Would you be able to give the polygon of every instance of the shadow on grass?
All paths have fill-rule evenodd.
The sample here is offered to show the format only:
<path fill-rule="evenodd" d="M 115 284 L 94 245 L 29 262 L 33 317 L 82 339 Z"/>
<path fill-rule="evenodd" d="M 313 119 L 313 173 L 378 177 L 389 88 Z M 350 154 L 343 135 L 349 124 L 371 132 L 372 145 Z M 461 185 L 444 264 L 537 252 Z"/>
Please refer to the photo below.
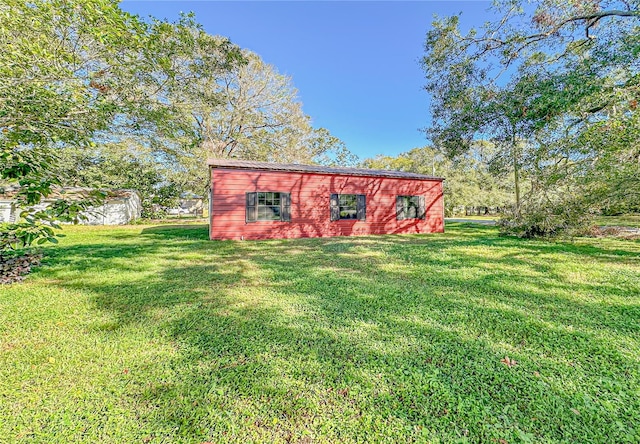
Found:
<path fill-rule="evenodd" d="M 183 225 L 175 224 L 170 225 L 162 225 L 145 228 L 141 231 L 143 236 L 151 236 L 155 238 L 161 238 L 173 240 L 180 239 L 185 239 L 208 240 L 208 225 L 198 224 L 187 224 Z"/>
<path fill-rule="evenodd" d="M 101 243 L 59 248 L 55 253 L 57 266 L 46 273 L 53 275 L 75 267 L 86 272 L 60 284 L 90 292 L 97 309 L 113 314 L 118 326 L 137 325 L 178 345 L 179 352 L 169 364 L 166 379 L 148 381 L 142 372 L 131 394 L 130 405 L 144 405 L 141 419 L 161 437 L 178 435 L 193 440 L 240 440 L 297 441 L 309 436 L 330 441 L 368 441 L 393 436 L 401 441 L 430 439 L 486 441 L 521 438 L 553 440 L 625 441 L 640 408 L 632 387 L 637 387 L 639 358 L 628 351 L 637 349 L 639 307 L 637 282 L 608 276 L 606 282 L 576 282 L 565 275 L 585 260 L 611 265 L 621 258 L 637 265 L 638 251 L 600 246 L 528 241 L 498 237 L 493 227 L 455 227 L 443 235 L 410 235 L 245 242 L 208 242 L 206 226 L 163 226 L 143 229 L 139 239 L 130 243 Z M 518 361 L 518 366 L 510 369 L 499 361 L 507 354 Z M 108 270 L 119 276 L 110 284 L 99 276 Z"/>

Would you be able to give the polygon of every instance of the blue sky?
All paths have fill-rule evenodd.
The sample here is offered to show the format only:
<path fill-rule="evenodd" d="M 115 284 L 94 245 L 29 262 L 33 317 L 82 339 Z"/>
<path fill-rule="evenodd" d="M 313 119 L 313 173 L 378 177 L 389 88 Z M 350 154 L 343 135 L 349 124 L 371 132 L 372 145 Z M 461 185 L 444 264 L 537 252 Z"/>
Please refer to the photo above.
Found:
<path fill-rule="evenodd" d="M 461 27 L 479 26 L 489 18 L 490 1 L 173 1 L 123 1 L 120 6 L 125 10 L 141 15 L 176 20 L 180 12 L 193 11 L 207 32 L 228 37 L 239 46 L 254 51 L 284 74 L 291 76 L 307 115 L 311 116 L 314 126 L 328 128 L 330 132 L 344 141 L 349 149 L 361 158 L 372 157 L 377 154 L 394 155 L 428 143 L 419 129 L 429 125 L 428 95 L 422 89 L 423 75 L 418 62 L 423 52 L 424 39 L 435 14 L 442 16 L 463 12 Z"/>

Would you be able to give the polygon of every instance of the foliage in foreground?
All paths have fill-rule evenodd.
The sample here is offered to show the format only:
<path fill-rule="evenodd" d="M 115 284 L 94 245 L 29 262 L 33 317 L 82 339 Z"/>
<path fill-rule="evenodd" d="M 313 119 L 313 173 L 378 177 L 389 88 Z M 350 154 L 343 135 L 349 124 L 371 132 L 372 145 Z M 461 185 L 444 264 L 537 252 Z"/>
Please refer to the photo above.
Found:
<path fill-rule="evenodd" d="M 0 441 L 81 442 L 416 442 L 638 442 L 640 435 L 640 243 L 605 239 L 577 239 L 573 244 L 499 237 L 495 228 L 448 226 L 446 234 L 242 242 L 208 242 L 206 227 L 197 226 L 69 227 L 64 244 L 48 251 L 45 263 L 23 283 L 2 289 L 0 314 Z"/>
<path fill-rule="evenodd" d="M 26 248 L 35 241 L 55 240 L 56 221 L 72 220 L 101 196 L 76 202 L 60 198 L 44 209 L 41 205 L 61 183 L 56 171 L 57 158 L 56 149 L 66 145 L 85 146 L 96 132 L 104 129 L 131 104 L 139 81 L 133 81 L 140 66 L 138 58 L 144 27 L 136 18 L 120 10 L 114 1 L 61 0 L 24 2 L 15 0 L 3 0 L 0 4 L 0 35 L 4 48 L 0 55 L 0 185 L 18 185 L 16 204 L 22 211 L 18 221 L 0 226 L 0 254 L 11 248 Z"/>

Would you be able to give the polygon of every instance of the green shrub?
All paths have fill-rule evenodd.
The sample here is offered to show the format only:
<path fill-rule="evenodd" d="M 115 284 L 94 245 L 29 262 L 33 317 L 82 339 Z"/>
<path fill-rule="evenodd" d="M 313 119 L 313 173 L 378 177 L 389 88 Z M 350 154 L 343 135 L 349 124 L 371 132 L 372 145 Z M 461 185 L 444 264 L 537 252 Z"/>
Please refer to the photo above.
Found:
<path fill-rule="evenodd" d="M 574 198 L 551 201 L 546 198 L 538 198 L 538 199 L 526 201 L 517 212 L 515 208 L 506 209 L 498 223 L 502 235 L 513 235 L 523 238 L 566 236 L 577 236 L 587 234 L 593 225 L 595 210 L 588 205 L 585 201 L 579 198 Z"/>

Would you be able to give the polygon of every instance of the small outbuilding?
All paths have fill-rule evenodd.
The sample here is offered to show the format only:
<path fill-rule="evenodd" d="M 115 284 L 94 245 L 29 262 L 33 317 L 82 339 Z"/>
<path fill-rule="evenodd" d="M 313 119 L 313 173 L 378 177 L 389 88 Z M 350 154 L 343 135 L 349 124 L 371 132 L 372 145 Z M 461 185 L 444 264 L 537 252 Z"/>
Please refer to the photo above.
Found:
<path fill-rule="evenodd" d="M 212 159 L 207 162 L 210 169 L 210 197 L 209 201 L 210 239 L 233 239 L 237 240 L 340 236 L 405 233 L 431 233 L 444 231 L 443 178 L 405 172 L 350 168 L 341 168 L 307 165 Z"/>
<path fill-rule="evenodd" d="M 127 224 L 141 217 L 141 198 L 138 192 L 134 190 L 108 190 L 103 205 L 92 208 L 84 213 L 85 219 L 80 219 L 78 223 L 89 225 L 122 225 Z M 24 210 L 17 206 L 15 199 L 17 188 L 8 187 L 0 195 L 0 222 L 13 222 L 19 219 L 19 214 Z M 82 199 L 92 189 L 73 187 L 67 187 L 56 190 L 39 204 L 35 208 L 44 209 L 56 200 L 62 198 L 67 200 Z"/>
<path fill-rule="evenodd" d="M 199 217 L 203 217 L 204 201 L 203 197 L 191 192 L 183 192 L 180 196 L 178 207 L 174 208 L 169 208 L 166 212 L 170 215 L 176 215 L 180 216 L 185 215 Z"/>

